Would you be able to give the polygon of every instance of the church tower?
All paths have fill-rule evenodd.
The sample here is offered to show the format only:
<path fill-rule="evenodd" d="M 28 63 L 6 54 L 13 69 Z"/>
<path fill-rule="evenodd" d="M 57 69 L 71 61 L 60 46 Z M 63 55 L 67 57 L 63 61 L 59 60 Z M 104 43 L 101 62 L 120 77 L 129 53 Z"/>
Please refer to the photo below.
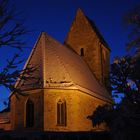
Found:
<path fill-rule="evenodd" d="M 75 52 L 83 58 L 88 65 L 90 69 L 96 78 L 99 82 L 107 87 L 108 83 L 109 75 L 109 64 L 110 50 L 107 44 L 104 39 L 101 35 L 93 22 L 87 17 L 85 15 L 81 9 L 78 9 L 75 17 L 70 28 L 70 31 L 69 31 L 64 43 L 67 46 L 74 50 Z"/>

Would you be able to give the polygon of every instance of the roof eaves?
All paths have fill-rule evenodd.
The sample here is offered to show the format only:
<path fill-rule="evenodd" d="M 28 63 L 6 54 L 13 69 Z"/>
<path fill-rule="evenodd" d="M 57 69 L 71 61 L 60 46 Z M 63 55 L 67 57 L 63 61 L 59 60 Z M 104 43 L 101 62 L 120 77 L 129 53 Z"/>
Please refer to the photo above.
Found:
<path fill-rule="evenodd" d="M 77 84 L 76 85 L 76 86 L 79 90 L 84 92 L 90 95 L 95 97 L 96 98 L 97 98 L 101 100 L 108 101 L 106 102 L 112 103 L 112 99 L 111 96 L 107 97 L 102 95 L 101 94 L 96 92 L 95 90 L 95 92 L 81 86 Z M 108 95 L 109 95 L 109 94 L 108 93 Z"/>

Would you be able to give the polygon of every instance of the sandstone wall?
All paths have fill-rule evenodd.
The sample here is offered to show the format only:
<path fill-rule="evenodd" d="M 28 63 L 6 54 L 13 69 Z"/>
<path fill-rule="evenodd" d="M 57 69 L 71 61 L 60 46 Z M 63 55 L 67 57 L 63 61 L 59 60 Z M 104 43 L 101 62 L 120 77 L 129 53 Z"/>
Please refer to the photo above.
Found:
<path fill-rule="evenodd" d="M 92 127 L 92 123 L 88 118 L 87 120 L 87 116 L 91 115 L 98 105 L 104 104 L 105 102 L 100 99 L 98 99 L 79 90 L 61 89 L 45 89 L 44 91 L 40 90 L 36 90 L 30 91 L 30 93 L 26 92 L 30 95 L 24 96 L 19 96 L 19 99 L 16 98 L 14 94 L 11 98 L 11 121 L 12 129 L 17 130 L 32 129 L 36 130 L 53 131 L 90 131 L 94 129 L 97 129 Z M 66 102 L 66 126 L 63 126 L 57 125 L 57 103 L 59 99 L 65 100 Z M 33 128 L 26 128 L 26 103 L 28 99 L 32 100 L 34 103 L 34 109 L 35 107 L 34 116 L 34 124 L 35 124 Z"/>
<path fill-rule="evenodd" d="M 92 127 L 92 123 L 88 118 L 87 120 L 87 116 L 92 115 L 93 111 L 99 104 L 104 104 L 105 102 L 101 100 L 95 98 L 80 91 L 76 90 L 71 90 L 53 89 L 46 89 L 44 93 L 44 130 L 47 131 L 89 131 L 95 128 Z M 57 123 L 57 101 L 60 99 L 64 100 L 66 101 L 67 115 L 67 125 L 65 126 L 58 126 Z"/>

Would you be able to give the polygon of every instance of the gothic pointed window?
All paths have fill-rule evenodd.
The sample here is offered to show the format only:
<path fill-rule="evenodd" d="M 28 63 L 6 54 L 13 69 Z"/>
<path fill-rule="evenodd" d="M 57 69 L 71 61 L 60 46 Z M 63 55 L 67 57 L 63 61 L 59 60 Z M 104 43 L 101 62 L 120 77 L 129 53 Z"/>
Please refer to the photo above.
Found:
<path fill-rule="evenodd" d="M 60 99 L 57 103 L 57 125 L 66 126 L 66 102 L 61 100 Z"/>
<path fill-rule="evenodd" d="M 34 126 L 34 103 L 30 100 L 28 100 L 26 104 L 26 127 L 29 128 Z"/>
<path fill-rule="evenodd" d="M 83 56 L 84 56 L 84 48 L 81 48 L 80 51 L 80 55 Z"/>

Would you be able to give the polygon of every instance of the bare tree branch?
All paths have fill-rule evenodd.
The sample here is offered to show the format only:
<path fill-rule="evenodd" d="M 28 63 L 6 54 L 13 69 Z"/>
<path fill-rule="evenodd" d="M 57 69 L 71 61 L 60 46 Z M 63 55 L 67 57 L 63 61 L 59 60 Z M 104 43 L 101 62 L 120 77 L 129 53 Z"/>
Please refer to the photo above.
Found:
<path fill-rule="evenodd" d="M 12 58 L 7 60 L 7 64 L 0 72 L 0 86 L 3 86 L 7 88 L 12 92 L 17 94 L 17 93 L 21 95 L 25 95 L 25 94 L 19 86 L 15 86 L 16 81 L 27 81 L 32 79 L 36 79 L 37 82 L 39 78 L 33 76 L 34 71 L 36 71 L 36 66 L 33 67 L 29 66 L 26 68 L 22 70 L 19 70 L 18 66 L 22 64 L 20 63 L 23 63 L 23 61 L 20 57 L 20 55 L 24 49 L 25 43 L 22 38 L 22 37 L 28 33 L 27 29 L 24 26 L 23 22 L 20 20 L 18 18 L 19 15 L 15 14 L 17 13 L 13 7 L 13 5 L 11 5 L 9 0 L 0 0 L 0 48 L 3 47 L 8 49 L 8 47 L 16 48 L 19 52 L 20 53 L 15 53 Z"/>

